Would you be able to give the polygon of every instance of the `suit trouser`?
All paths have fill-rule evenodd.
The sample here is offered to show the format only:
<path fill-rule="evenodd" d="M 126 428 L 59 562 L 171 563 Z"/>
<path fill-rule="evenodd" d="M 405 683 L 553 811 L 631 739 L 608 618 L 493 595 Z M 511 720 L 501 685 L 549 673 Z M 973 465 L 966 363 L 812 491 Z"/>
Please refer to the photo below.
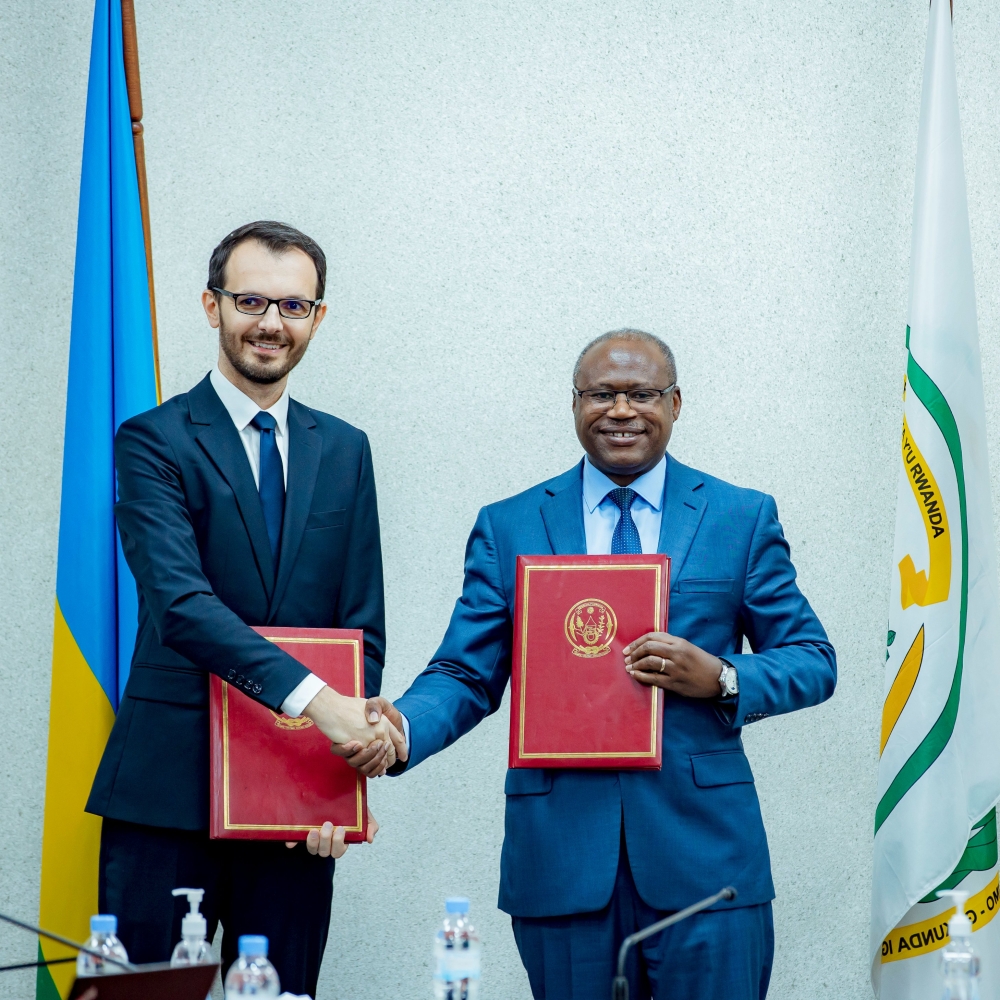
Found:
<path fill-rule="evenodd" d="M 238 937 L 243 934 L 265 934 L 269 940 L 269 958 L 278 972 L 282 988 L 294 994 L 315 993 L 330 922 L 334 860 L 308 854 L 303 843 L 290 850 L 283 843 L 209 839 L 208 833 L 149 827 L 104 818 L 100 854 L 99 901 L 100 911 L 118 916 L 118 933 L 132 961 L 141 963 L 167 961 L 181 937 L 181 920 L 188 907 L 186 897 L 173 898 L 170 891 L 179 887 L 205 888 L 202 910 L 207 922 L 209 943 L 222 922 L 222 977 L 238 956 Z"/>
<path fill-rule="evenodd" d="M 626 968 L 632 1000 L 765 1000 L 773 961 L 774 944 L 771 902 L 753 906 L 703 911 L 633 947 Z M 618 949 L 626 936 L 670 914 L 648 906 L 639 894 L 632 877 L 623 836 L 612 899 L 601 911 L 544 918 L 512 917 L 513 931 L 535 1000 L 609 1000 L 613 980 L 616 971 Z"/>

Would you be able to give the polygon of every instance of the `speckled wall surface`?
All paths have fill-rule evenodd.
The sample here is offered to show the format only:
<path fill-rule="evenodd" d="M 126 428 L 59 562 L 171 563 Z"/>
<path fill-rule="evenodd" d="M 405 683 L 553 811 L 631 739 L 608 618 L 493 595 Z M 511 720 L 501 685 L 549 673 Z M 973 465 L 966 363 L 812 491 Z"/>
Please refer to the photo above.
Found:
<path fill-rule="evenodd" d="M 666 336 L 677 353 L 686 405 L 671 450 L 686 463 L 775 495 L 801 580 L 840 653 L 836 697 L 821 708 L 751 726 L 744 734 L 770 836 L 775 877 L 777 949 L 772 998 L 865 998 L 870 852 L 901 387 L 913 179 L 926 13 L 924 0 L 852 4 L 805 0 L 703 0 L 699 3 L 387 3 L 137 0 L 164 393 L 183 392 L 210 368 L 216 350 L 198 303 L 211 247 L 226 231 L 254 217 L 282 218 L 315 235 L 330 255 L 329 318 L 291 384 L 294 396 L 365 428 L 373 444 L 386 560 L 389 643 L 385 693 L 397 696 L 435 650 L 460 587 L 464 542 L 479 507 L 566 469 L 580 457 L 569 414 L 569 369 L 584 340 L 608 328 L 637 324 Z M 0 575 L 4 613 L 0 617 L 0 909 L 36 916 L 64 397 L 91 2 L 0 1 L 0 333 L 6 346 L 0 368 Z M 507 710 L 402 781 L 375 783 L 370 800 L 383 827 L 376 846 L 353 850 L 339 868 L 321 997 L 428 997 L 430 938 L 445 893 L 468 892 L 485 939 L 484 998 L 528 996 L 506 917 L 495 908 L 502 829 Z M 999 292 L 1000 16 L 990 0 L 956 0 L 956 42 L 991 447 L 997 457 Z M 31 958 L 32 941 L 0 927 L 0 959 Z M 0 978 L 0 998 L 30 995 L 30 976 Z"/>

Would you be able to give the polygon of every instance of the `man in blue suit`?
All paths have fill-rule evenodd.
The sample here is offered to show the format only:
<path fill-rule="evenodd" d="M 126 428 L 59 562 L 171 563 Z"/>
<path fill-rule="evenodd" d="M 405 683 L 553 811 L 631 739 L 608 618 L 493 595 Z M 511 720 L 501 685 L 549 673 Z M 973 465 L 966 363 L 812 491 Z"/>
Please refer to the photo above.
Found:
<path fill-rule="evenodd" d="M 499 907 L 508 913 L 535 999 L 607 1000 L 619 945 L 625 936 L 730 884 L 738 890 L 736 902 L 720 904 L 644 942 L 630 970 L 632 996 L 671 1000 L 761 1000 L 766 994 L 773 956 L 772 883 L 765 831 L 740 731 L 745 724 L 820 703 L 832 695 L 836 678 L 835 650 L 800 590 L 772 497 L 726 483 L 681 464 L 665 452 L 682 407 L 674 360 L 668 345 L 650 334 L 627 329 L 600 336 L 583 350 L 574 373 L 573 412 L 585 459 L 566 473 L 480 511 L 467 546 L 463 591 L 439 650 L 394 708 L 382 703 L 388 718 L 408 730 L 409 758 L 389 771 L 397 774 L 445 748 L 498 708 L 510 675 L 517 555 L 663 552 L 671 557 L 670 632 L 631 637 L 622 666 L 636 681 L 665 689 L 663 760 L 661 771 L 521 769 L 507 771 L 505 836 L 501 862 Z M 742 654 L 744 636 L 754 652 Z"/>

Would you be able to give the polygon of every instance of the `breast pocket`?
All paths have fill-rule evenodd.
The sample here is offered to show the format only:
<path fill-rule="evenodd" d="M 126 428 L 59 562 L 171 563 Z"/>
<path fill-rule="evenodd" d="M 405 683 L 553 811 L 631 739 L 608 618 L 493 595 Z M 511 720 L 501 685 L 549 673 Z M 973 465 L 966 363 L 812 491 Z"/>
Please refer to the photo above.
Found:
<path fill-rule="evenodd" d="M 734 579 L 684 579 L 677 581 L 675 588 L 676 592 L 685 594 L 694 593 L 723 593 L 728 594 L 733 590 Z"/>
<path fill-rule="evenodd" d="M 329 528 L 341 527 L 346 524 L 346 509 L 336 509 L 332 510 L 311 512 L 307 520 L 305 528 L 305 531 Z"/>

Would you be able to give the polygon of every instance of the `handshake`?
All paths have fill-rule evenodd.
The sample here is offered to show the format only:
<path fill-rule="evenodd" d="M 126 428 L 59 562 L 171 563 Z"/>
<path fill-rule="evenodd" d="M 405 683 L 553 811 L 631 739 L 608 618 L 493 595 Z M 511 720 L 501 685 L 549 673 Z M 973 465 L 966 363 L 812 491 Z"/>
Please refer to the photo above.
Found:
<path fill-rule="evenodd" d="M 328 686 L 321 689 L 302 713 L 310 718 L 324 735 L 332 741 L 334 753 L 343 757 L 366 777 L 379 777 L 398 761 L 405 761 L 408 756 L 401 715 L 388 700 L 380 696 L 367 699 L 345 696 Z"/>

